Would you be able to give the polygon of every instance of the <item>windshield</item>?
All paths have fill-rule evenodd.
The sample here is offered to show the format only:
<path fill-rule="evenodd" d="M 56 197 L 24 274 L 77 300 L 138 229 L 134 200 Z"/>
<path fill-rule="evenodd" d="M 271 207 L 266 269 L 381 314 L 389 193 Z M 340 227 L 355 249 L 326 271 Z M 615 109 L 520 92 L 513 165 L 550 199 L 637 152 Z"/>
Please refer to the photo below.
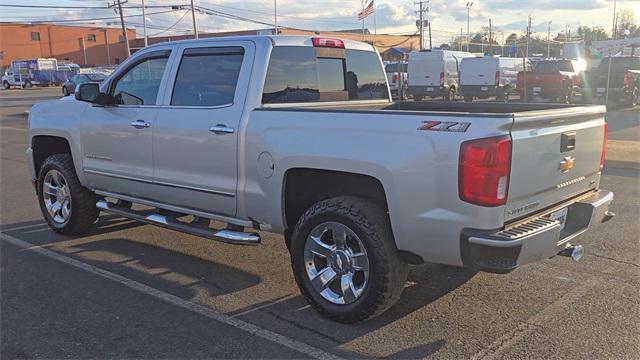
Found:
<path fill-rule="evenodd" d="M 613 57 L 611 64 L 611 72 L 623 72 L 627 70 L 640 70 L 640 57 Z M 604 72 L 608 71 L 609 59 L 608 57 L 602 60 L 600 64 L 598 69 L 600 72 Z"/>
<path fill-rule="evenodd" d="M 398 64 L 396 63 L 390 63 L 385 66 L 385 72 L 390 73 L 398 72 Z M 407 65 L 408 64 L 405 63 L 401 64 L 401 72 L 407 72 Z"/>
<path fill-rule="evenodd" d="M 96 74 L 86 74 L 88 78 L 92 81 L 101 81 L 105 79 L 106 77 L 106 75 L 102 74 L 94 73 Z"/>
<path fill-rule="evenodd" d="M 559 71 L 568 72 L 574 72 L 573 67 L 570 61 L 541 61 L 536 64 L 534 70 L 536 72 L 555 72 Z"/>

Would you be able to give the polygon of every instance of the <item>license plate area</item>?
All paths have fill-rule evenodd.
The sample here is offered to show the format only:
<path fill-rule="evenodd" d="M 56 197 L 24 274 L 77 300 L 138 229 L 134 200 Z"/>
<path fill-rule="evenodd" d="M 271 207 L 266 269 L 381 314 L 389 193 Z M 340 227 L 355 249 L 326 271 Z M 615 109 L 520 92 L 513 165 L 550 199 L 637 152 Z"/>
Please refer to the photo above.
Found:
<path fill-rule="evenodd" d="M 541 87 L 533 87 L 532 89 L 534 93 L 540 93 L 542 91 Z"/>
<path fill-rule="evenodd" d="M 560 223 L 560 231 L 564 230 L 567 221 L 568 211 L 569 209 L 570 208 L 566 207 L 559 210 L 555 211 L 548 216 L 550 219 L 559 221 Z"/>
<path fill-rule="evenodd" d="M 432 87 L 427 87 L 426 91 L 429 92 L 433 92 L 434 90 L 434 88 Z"/>
<path fill-rule="evenodd" d="M 488 89 L 488 87 L 484 86 L 479 89 L 482 91 L 487 91 Z"/>

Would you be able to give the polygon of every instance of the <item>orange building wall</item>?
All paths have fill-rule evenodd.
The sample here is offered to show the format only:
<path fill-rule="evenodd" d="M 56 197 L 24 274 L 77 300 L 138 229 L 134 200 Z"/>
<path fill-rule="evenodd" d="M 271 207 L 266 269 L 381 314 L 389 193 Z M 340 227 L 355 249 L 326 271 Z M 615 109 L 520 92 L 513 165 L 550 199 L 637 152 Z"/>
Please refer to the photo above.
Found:
<path fill-rule="evenodd" d="M 117 59 L 121 63 L 126 57 L 126 51 L 125 44 L 119 42 L 119 37 L 122 33 L 121 28 L 102 28 L 40 24 L 36 25 L 9 23 L 0 23 L 0 66 L 10 65 L 11 61 L 16 59 L 55 58 L 60 61 L 67 59 L 78 64 L 115 64 Z M 136 38 L 136 32 L 132 29 L 127 29 L 129 40 Z M 40 40 L 31 40 L 31 32 L 40 32 Z M 88 41 L 88 34 L 95 34 L 96 42 Z M 83 45 L 86 52 L 86 63 L 83 49 Z M 107 57 L 107 48 L 108 47 L 109 57 Z"/>

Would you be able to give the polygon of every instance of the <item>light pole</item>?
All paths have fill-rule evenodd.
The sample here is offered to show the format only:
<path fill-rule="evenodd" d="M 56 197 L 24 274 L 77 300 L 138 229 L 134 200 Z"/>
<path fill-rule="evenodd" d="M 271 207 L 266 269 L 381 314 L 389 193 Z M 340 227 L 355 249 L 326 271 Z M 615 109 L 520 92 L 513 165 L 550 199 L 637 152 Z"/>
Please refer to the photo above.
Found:
<path fill-rule="evenodd" d="M 552 21 L 549 21 L 548 24 L 548 31 L 547 48 L 547 58 L 550 58 L 550 44 L 551 46 L 550 30 Z"/>
<path fill-rule="evenodd" d="M 146 22 L 145 5 L 144 0 L 142 0 L 142 10 L 143 24 L 144 42 L 145 47 L 149 46 L 148 45 L 148 41 L 147 30 Z"/>
<path fill-rule="evenodd" d="M 471 51 L 470 50 L 470 9 L 473 4 L 473 2 L 469 2 L 466 4 L 467 14 L 467 52 Z"/>
<path fill-rule="evenodd" d="M 198 39 L 198 32 L 196 18 L 194 2 L 194 0 L 191 0 L 191 8 L 193 25 L 194 37 L 196 39 Z"/>
<path fill-rule="evenodd" d="M 274 31 L 276 36 L 278 33 L 278 28 L 277 11 L 277 0 L 274 0 Z"/>

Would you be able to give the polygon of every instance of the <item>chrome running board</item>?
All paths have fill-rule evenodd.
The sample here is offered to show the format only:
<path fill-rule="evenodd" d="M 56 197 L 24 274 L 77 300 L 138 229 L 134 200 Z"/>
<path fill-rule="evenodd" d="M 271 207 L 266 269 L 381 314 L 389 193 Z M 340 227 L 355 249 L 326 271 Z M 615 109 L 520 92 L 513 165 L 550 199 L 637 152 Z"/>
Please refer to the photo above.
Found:
<path fill-rule="evenodd" d="M 109 212 L 123 217 L 142 222 L 193 235 L 231 244 L 242 245 L 258 245 L 261 241 L 259 234 L 255 233 L 248 233 L 226 229 L 215 229 L 195 223 L 190 223 L 184 222 L 172 217 L 159 214 L 154 210 L 144 211 L 140 211 L 118 206 L 105 200 L 100 200 L 95 204 L 99 210 Z"/>

